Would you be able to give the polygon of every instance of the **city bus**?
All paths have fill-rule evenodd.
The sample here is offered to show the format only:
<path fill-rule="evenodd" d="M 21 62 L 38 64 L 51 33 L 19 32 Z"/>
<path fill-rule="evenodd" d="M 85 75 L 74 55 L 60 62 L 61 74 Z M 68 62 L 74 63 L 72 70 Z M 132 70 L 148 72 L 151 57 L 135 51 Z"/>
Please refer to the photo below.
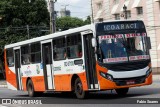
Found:
<path fill-rule="evenodd" d="M 59 32 L 15 43 L 6 45 L 4 50 L 5 66 L 6 79 L 7 83 L 9 89 L 15 90 L 28 91 L 29 97 L 33 97 L 40 94 L 44 92 L 71 92 L 75 94 L 77 98 L 81 99 L 87 97 L 87 93 L 107 90 L 114 90 L 119 95 L 126 95 L 131 87 L 137 87 L 152 84 L 152 74 L 150 54 L 149 51 L 151 48 L 150 38 L 148 36 L 143 21 L 139 20 L 126 20 L 124 21 L 115 21 L 99 22 L 92 24 Z"/>

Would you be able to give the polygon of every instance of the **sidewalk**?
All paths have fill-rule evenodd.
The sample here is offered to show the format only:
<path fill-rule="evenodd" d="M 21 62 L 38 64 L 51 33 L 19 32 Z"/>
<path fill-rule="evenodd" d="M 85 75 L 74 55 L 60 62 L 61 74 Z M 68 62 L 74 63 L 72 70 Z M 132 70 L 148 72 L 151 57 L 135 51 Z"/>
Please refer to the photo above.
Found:
<path fill-rule="evenodd" d="M 153 80 L 160 81 L 160 74 L 155 74 L 157 75 L 153 75 Z"/>
<path fill-rule="evenodd" d="M 0 80 L 0 88 L 7 88 L 7 84 L 5 80 Z"/>
<path fill-rule="evenodd" d="M 7 88 L 7 84 L 5 80 L 0 80 L 0 88 Z M 159 75 L 157 74 L 155 75 L 153 75 L 153 81 L 160 81 L 160 73 Z"/>

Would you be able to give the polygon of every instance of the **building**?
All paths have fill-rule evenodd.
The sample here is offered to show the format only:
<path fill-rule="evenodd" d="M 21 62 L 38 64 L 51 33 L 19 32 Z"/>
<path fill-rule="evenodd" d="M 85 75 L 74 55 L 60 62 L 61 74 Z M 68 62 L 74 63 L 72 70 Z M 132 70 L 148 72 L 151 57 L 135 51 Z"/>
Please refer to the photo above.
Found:
<path fill-rule="evenodd" d="M 62 8 L 60 11 L 60 15 L 61 17 L 70 16 L 70 12 L 71 14 L 70 10 L 66 10 L 66 8 Z"/>
<path fill-rule="evenodd" d="M 151 39 L 151 41 L 152 49 L 150 50 L 152 62 L 152 65 L 154 69 L 154 72 L 159 72 L 160 74 L 160 0 L 92 0 L 93 15 L 94 21 L 117 20 L 124 20 L 125 16 L 124 11 L 124 4 L 126 7 L 126 13 L 127 19 L 139 19 L 143 20 L 147 29 L 147 32 Z"/>

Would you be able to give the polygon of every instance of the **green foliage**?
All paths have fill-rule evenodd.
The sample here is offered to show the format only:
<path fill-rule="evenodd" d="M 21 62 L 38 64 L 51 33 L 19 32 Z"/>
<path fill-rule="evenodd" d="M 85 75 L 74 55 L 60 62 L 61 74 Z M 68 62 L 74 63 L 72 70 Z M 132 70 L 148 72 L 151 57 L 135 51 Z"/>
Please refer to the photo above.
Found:
<path fill-rule="evenodd" d="M 4 45 L 13 43 L 24 40 L 28 39 L 27 27 L 25 26 L 29 25 L 29 29 L 30 38 L 31 38 L 43 35 L 48 34 L 48 32 L 44 32 L 40 31 L 43 30 L 50 29 L 46 27 L 49 26 L 49 13 L 47 9 L 47 5 L 46 0 L 30 0 L 31 1 L 29 4 L 29 0 L 4 0 L 0 0 L 0 18 L 1 16 L 0 25 L 0 53 L 1 61 L 3 58 L 3 53 Z"/>
<path fill-rule="evenodd" d="M 73 28 L 82 26 L 88 24 L 90 24 L 90 20 L 89 22 L 88 18 L 84 21 L 81 19 L 74 17 L 70 17 L 66 16 L 68 17 L 61 17 L 56 19 L 56 27 L 58 31 L 61 30 L 63 30 L 61 31 Z"/>
<path fill-rule="evenodd" d="M 30 38 L 32 38 L 48 34 L 50 32 L 46 32 L 46 30 L 49 30 L 49 24 L 50 20 L 49 13 L 47 9 L 47 7 L 46 0 L 30 0 L 31 1 L 29 4 L 29 0 L 4 0 L 0 0 L 0 18 L 3 18 L 1 19 L 0 20 L 0 59 L 2 62 L 3 56 L 3 50 L 5 45 L 28 39 L 27 25 L 29 25 L 29 30 Z M 60 30 L 65 30 L 81 26 L 88 24 L 90 24 L 90 17 L 88 17 L 84 22 L 82 19 L 70 17 L 63 17 L 61 18 L 57 18 L 56 22 L 57 30 L 62 29 Z"/>
<path fill-rule="evenodd" d="M 89 15 L 86 20 L 83 22 L 86 24 L 90 24 L 91 22 L 91 17 Z"/>
<path fill-rule="evenodd" d="M 4 1 L 0 1 L 0 16 L 2 16 L 3 17 L 1 25 L 5 26 L 12 25 L 16 26 L 23 25 L 42 25 L 49 24 L 49 14 L 47 9 L 47 5 L 45 0 L 31 0 L 31 3 L 29 3 L 29 0 L 2 0 Z"/>

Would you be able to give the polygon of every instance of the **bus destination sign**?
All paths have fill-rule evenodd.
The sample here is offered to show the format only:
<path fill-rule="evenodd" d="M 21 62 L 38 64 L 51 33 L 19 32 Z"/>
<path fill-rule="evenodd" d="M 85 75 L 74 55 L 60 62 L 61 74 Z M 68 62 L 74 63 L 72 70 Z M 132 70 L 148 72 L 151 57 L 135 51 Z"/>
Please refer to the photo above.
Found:
<path fill-rule="evenodd" d="M 116 30 L 120 30 L 131 29 L 137 29 L 137 23 L 129 23 L 131 24 L 125 23 L 127 24 L 114 24 L 106 25 L 108 24 L 104 25 L 104 31 Z"/>
<path fill-rule="evenodd" d="M 118 22 L 112 22 L 98 23 L 96 28 L 97 32 L 103 32 L 114 31 L 118 31 L 123 30 L 121 31 L 128 30 L 140 30 L 145 29 L 145 28 L 144 24 L 140 21 L 133 21 L 125 22 L 122 21 Z"/>

